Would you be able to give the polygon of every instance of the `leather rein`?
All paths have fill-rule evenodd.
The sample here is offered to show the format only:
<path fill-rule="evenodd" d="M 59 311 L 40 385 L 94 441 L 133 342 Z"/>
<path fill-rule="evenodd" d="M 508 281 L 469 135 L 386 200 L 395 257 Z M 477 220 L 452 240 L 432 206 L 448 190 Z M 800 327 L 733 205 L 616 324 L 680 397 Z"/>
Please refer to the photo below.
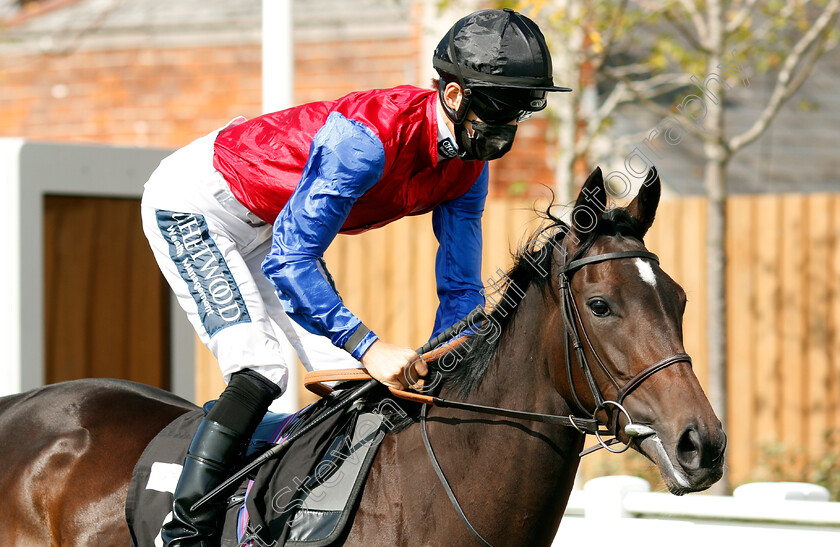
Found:
<path fill-rule="evenodd" d="M 629 448 L 629 443 L 620 451 L 609 447 L 617 441 L 620 414 L 624 414 L 630 426 L 633 422 L 623 404 L 625 398 L 651 376 L 663 369 L 680 362 L 691 364 L 691 357 L 684 353 L 679 353 L 666 357 L 647 367 L 621 387 L 607 368 L 595 349 L 585 329 L 571 289 L 570 277 L 583 266 L 611 260 L 630 258 L 643 258 L 659 263 L 658 257 L 651 252 L 634 250 L 607 253 L 576 259 L 561 267 L 558 274 L 566 341 L 565 359 L 567 376 L 575 406 L 592 417 L 584 418 L 573 415 L 557 415 L 528 412 L 449 400 L 413 391 L 389 389 L 394 396 L 424 405 L 421 421 L 425 422 L 425 406 L 431 405 L 443 408 L 451 408 L 518 419 L 571 427 L 582 433 L 595 435 L 599 444 L 581 453 L 581 457 L 603 447 L 613 453 L 623 452 Z M 419 356 L 425 360 L 436 360 L 459 345 L 464 339 L 455 337 L 487 315 L 479 307 L 468 316 L 424 346 L 423 350 L 430 348 Z M 307 389 L 321 396 L 329 394 L 333 390 L 321 382 L 328 381 L 370 380 L 371 376 L 363 369 L 342 369 L 308 372 L 303 383 Z M 597 407 L 590 414 L 578 395 L 573 378 L 571 358 L 572 349 L 583 372 Z M 599 367 L 618 391 L 614 400 L 606 399 L 596 381 L 584 347 L 584 340 Z M 602 410 L 609 416 L 603 424 L 596 416 Z M 604 434 L 614 436 L 606 442 L 603 438 Z M 632 440 L 634 434 L 625 431 Z"/>
<path fill-rule="evenodd" d="M 566 341 L 565 361 L 567 377 L 574 402 L 580 411 L 587 412 L 577 393 L 572 370 L 572 349 L 582 370 L 595 402 L 595 409 L 589 418 L 582 418 L 572 415 L 555 415 L 527 412 L 447 400 L 437 397 L 389 388 L 395 396 L 423 404 L 420 415 L 422 438 L 433 467 L 454 508 L 464 524 L 479 544 L 485 547 L 492 547 L 470 523 L 459 503 L 434 453 L 427 431 L 427 410 L 430 405 L 446 408 L 452 408 L 512 418 L 572 427 L 581 433 L 594 435 L 599 443 L 581 452 L 580 457 L 602 448 L 614 453 L 621 453 L 629 449 L 634 438 L 647 436 L 655 433 L 650 427 L 634 423 L 623 403 L 626 397 L 654 374 L 676 363 L 693 363 L 686 353 L 677 353 L 660 360 L 647 367 L 621 386 L 610 372 L 596 351 L 586 331 L 578 308 L 572 293 L 570 277 L 583 266 L 611 260 L 634 258 L 647 259 L 659 263 L 658 256 L 647 251 L 634 250 L 605 253 L 573 260 L 561 268 L 558 274 Z M 320 382 L 330 380 L 362 380 L 371 378 L 364 369 L 346 369 L 307 373 L 304 383 L 307 388 L 321 396 L 332 390 Z M 422 359 L 435 360 L 458 344 L 460 340 L 450 341 L 445 350 L 437 347 L 475 323 L 477 317 L 487 317 L 480 308 L 423 347 L 437 348 L 421 355 Z M 598 385 L 586 354 L 587 346 L 599 367 L 616 389 L 615 400 L 606 399 Z M 625 416 L 627 423 L 624 430 L 630 441 L 619 450 L 610 447 L 618 441 L 620 414 Z M 601 410 L 607 413 L 607 420 L 604 424 L 596 417 Z M 602 434 L 612 435 L 612 439 L 604 440 Z"/>

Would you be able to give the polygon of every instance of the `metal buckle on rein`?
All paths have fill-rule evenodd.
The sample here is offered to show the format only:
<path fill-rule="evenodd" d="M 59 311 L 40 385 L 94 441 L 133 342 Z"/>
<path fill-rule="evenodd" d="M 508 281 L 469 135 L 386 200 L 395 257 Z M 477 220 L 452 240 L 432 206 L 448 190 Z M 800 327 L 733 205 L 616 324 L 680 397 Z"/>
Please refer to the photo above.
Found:
<path fill-rule="evenodd" d="M 634 424 L 628 412 L 620 403 L 613 401 L 604 401 L 600 408 L 593 413 L 593 419 L 598 411 L 610 405 L 614 406 L 617 409 L 627 418 L 627 424 L 624 429 L 625 434 L 629 437 L 629 442 L 620 449 L 611 448 L 611 446 L 620 442 L 616 437 L 606 440 L 602 438 L 600 430 L 595 430 L 595 436 L 599 443 L 581 452 L 580 457 L 584 456 L 603 448 L 612 453 L 619 454 L 628 450 L 635 439 L 654 435 L 655 431 L 649 426 L 642 424 Z"/>

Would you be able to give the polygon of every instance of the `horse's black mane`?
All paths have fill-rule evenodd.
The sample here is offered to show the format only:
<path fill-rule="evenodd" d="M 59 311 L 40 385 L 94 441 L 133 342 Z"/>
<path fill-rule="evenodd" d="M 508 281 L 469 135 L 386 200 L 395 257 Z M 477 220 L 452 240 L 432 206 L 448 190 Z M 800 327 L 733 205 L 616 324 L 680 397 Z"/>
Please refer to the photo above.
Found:
<path fill-rule="evenodd" d="M 516 309 L 530 286 L 534 286 L 544 293 L 557 279 L 551 274 L 554 257 L 553 248 L 558 248 L 570 231 L 570 226 L 551 213 L 554 206 L 553 199 L 547 210 L 536 212 L 548 222 L 533 233 L 519 251 L 514 253 L 514 263 L 497 289 L 495 297 L 487 298 L 495 303 L 485 310 L 488 320 L 497 326 L 492 329 L 477 329 L 477 333 L 468 337 L 464 345 L 467 350 L 459 349 L 456 357 L 457 363 L 453 368 L 451 360 L 443 367 L 440 362 L 429 362 L 430 379 L 442 374 L 441 387 L 452 389 L 461 397 L 466 397 L 481 381 L 491 359 L 516 317 Z M 629 237 L 642 240 L 642 230 L 638 221 L 624 208 L 613 208 L 602 213 L 595 227 L 583 239 L 573 256 L 566 258 L 569 262 L 585 255 L 599 237 L 606 235 Z"/>

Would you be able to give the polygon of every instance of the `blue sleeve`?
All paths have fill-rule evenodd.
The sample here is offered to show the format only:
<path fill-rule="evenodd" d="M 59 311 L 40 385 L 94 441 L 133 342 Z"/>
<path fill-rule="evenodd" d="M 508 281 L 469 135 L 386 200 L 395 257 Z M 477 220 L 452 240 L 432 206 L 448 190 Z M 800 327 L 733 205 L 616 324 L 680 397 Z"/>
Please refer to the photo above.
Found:
<path fill-rule="evenodd" d="M 462 318 L 478 306 L 484 306 L 481 275 L 482 239 L 481 220 L 488 191 L 489 170 L 486 165 L 472 187 L 461 197 L 441 204 L 433 211 L 433 228 L 439 244 L 435 265 L 439 303 L 432 338 Z"/>
<path fill-rule="evenodd" d="M 303 170 L 301 181 L 275 221 L 271 249 L 262 265 L 263 273 L 271 280 L 288 315 L 308 331 L 329 337 L 333 344 L 346 350 L 358 360 L 377 339 L 344 305 L 321 266 L 323 254 L 342 226 L 356 200 L 381 179 L 385 162 L 384 148 L 377 136 L 364 124 L 350 120 L 337 113 L 332 113 L 313 139 L 308 160 Z"/>

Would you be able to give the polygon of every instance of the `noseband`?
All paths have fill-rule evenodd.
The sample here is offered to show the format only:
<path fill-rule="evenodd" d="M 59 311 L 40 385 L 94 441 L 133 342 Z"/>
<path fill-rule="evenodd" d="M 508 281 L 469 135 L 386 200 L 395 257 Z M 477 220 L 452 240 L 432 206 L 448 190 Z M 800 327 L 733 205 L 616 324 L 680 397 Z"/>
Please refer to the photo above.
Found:
<path fill-rule="evenodd" d="M 629 258 L 643 258 L 659 263 L 658 256 L 646 251 L 620 251 L 586 257 L 571 261 L 560 269 L 558 275 L 566 338 L 566 350 L 565 357 L 568 380 L 573 399 L 580 410 L 587 412 L 577 393 L 573 379 L 571 356 L 573 348 L 579 365 L 582 369 L 595 402 L 595 409 L 591 413 L 592 417 L 597 420 L 597 413 L 603 410 L 607 413 L 607 428 L 612 423 L 612 439 L 604 441 L 597 429 L 595 435 L 599 444 L 581 454 L 581 456 L 602 447 L 611 452 L 618 453 L 626 451 L 632 443 L 628 443 L 621 449 L 609 448 L 618 441 L 620 413 L 625 415 L 629 426 L 633 424 L 633 420 L 623 405 L 624 399 L 643 382 L 659 371 L 673 364 L 683 362 L 691 364 L 691 357 L 684 353 L 677 353 L 661 360 L 645 368 L 621 387 L 605 365 L 595 349 L 586 331 L 578 308 L 573 296 L 570 281 L 570 277 L 583 266 L 606 261 Z M 583 339 L 594 357 L 600 368 L 617 390 L 615 400 L 607 400 L 596 382 L 583 345 Z"/>

